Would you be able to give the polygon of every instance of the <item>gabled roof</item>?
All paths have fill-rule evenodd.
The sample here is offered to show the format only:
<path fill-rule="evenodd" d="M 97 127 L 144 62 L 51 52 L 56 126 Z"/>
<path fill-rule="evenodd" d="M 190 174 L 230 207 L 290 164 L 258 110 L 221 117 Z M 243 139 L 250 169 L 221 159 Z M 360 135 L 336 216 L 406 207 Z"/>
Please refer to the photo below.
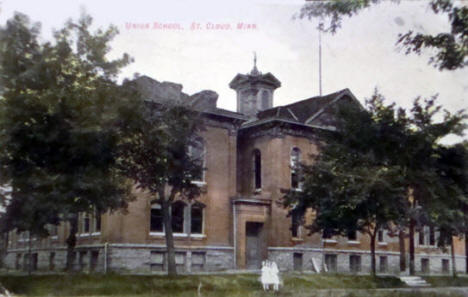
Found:
<path fill-rule="evenodd" d="M 349 89 L 344 89 L 324 96 L 316 96 L 287 105 L 274 107 L 260 112 L 257 115 L 258 120 L 248 122 L 243 127 L 249 127 L 261 124 L 273 120 L 280 120 L 288 122 L 311 126 L 312 127 L 318 127 L 322 126 L 325 128 L 330 129 L 329 125 L 316 124 L 314 120 L 319 118 L 323 114 L 331 114 L 330 108 L 338 101 L 343 98 L 348 98 L 355 104 L 361 105 Z M 319 122 L 323 124 L 322 121 L 317 121 Z"/>

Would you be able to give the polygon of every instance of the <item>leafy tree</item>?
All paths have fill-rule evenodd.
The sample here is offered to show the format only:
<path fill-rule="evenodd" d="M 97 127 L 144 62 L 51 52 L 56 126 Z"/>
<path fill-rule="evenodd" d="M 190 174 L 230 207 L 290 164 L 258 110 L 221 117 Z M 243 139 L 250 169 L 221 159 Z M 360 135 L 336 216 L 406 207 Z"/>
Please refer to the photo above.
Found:
<path fill-rule="evenodd" d="M 310 227 L 312 231 L 328 230 L 332 233 L 341 234 L 354 230 L 363 231 L 371 236 L 371 252 L 376 229 L 382 226 L 388 228 L 392 226 L 408 227 L 410 246 L 410 273 L 414 274 L 414 230 L 426 224 L 436 225 L 444 231 L 447 236 L 459 234 L 458 222 L 460 218 L 458 208 L 461 197 L 460 182 L 454 183 L 454 172 L 444 178 L 443 167 L 453 168 L 448 158 L 442 158 L 442 148 L 438 140 L 451 133 L 461 134 L 464 129 L 463 121 L 466 117 L 463 110 L 453 115 L 447 112 L 442 122 L 434 122 L 441 109 L 437 104 L 435 96 L 421 103 L 419 98 L 415 100 L 409 117 L 404 109 L 396 109 L 394 104 L 385 106 L 383 97 L 376 93 L 367 103 L 368 111 L 348 109 L 337 116 L 342 120 L 337 133 L 328 134 L 324 139 L 325 145 L 313 166 L 305 166 L 305 187 L 303 192 L 290 192 L 286 197 L 286 206 L 294 206 L 302 211 L 310 207 L 316 211 L 317 217 Z"/>
<path fill-rule="evenodd" d="M 138 108 L 140 116 L 129 122 L 124 123 L 124 132 L 127 128 L 130 136 L 123 139 L 121 147 L 121 169 L 130 179 L 134 181 L 138 189 L 150 193 L 154 198 L 153 202 L 161 205 L 168 257 L 168 275 L 176 275 L 176 268 L 172 221 L 172 215 L 170 209 L 171 204 L 178 199 L 192 200 L 200 194 L 200 188 L 192 182 L 194 176 L 199 176 L 203 169 L 200 160 L 190 153 L 190 146 L 195 145 L 194 137 L 201 128 L 197 113 L 188 106 L 180 104 L 146 102 Z"/>
<path fill-rule="evenodd" d="M 368 110 L 364 110 L 359 107 L 346 105 L 340 107 L 338 116 L 341 120 L 338 133 L 324 134 L 324 145 L 315 161 L 312 165 L 303 165 L 305 179 L 303 191 L 289 191 L 284 200 L 285 206 L 292 207 L 295 212 L 303 215 L 308 208 L 315 210 L 315 218 L 312 224 L 306 227 L 312 232 L 321 231 L 330 234 L 339 234 L 344 235 L 358 231 L 368 235 L 370 239 L 371 261 L 372 275 L 376 274 L 375 247 L 376 237 L 379 230 L 388 229 L 402 220 L 408 208 L 408 201 L 406 197 L 406 191 L 399 166 L 395 166 L 392 157 L 400 139 L 401 129 L 396 120 L 401 114 L 397 115 L 394 105 L 385 106 L 381 95 L 375 94 L 373 98 L 367 102 Z"/>
<path fill-rule="evenodd" d="M 0 30 L 0 130 L 0 147 L 1 183 L 12 188 L 11 198 L 7 206 L 5 220 L 7 229 L 29 230 L 36 235 L 46 234 L 45 225 L 67 220 L 70 224 L 70 231 L 67 241 L 67 269 L 71 269 L 76 238 L 78 213 L 96 210 L 100 213 L 125 206 L 128 198 L 128 186 L 116 167 L 118 137 L 120 132 L 116 123 L 121 113 L 131 102 L 124 91 L 115 81 L 119 69 L 129 63 L 131 59 L 125 54 L 121 59 L 109 60 L 105 56 L 110 51 L 109 43 L 117 33 L 115 26 L 91 33 L 92 18 L 84 13 L 77 22 L 71 20 L 60 30 L 54 32 L 54 42 L 40 43 L 40 25 L 31 24 L 27 16 L 17 13 Z"/>
<path fill-rule="evenodd" d="M 432 49 L 435 53 L 428 61 L 441 70 L 451 70 L 460 69 L 468 65 L 468 7 L 464 5 L 457 6 L 453 0 L 433 0 L 428 3 L 432 11 L 437 14 L 446 14 L 450 23 L 451 28 L 450 32 L 446 32 L 433 35 L 410 31 L 404 34 L 400 34 L 397 43 L 406 48 L 406 53 L 414 52 L 420 54 L 423 49 Z M 327 19 L 329 22 L 324 30 L 329 32 L 334 33 L 341 27 L 343 17 L 351 17 L 356 15 L 363 10 L 384 1 L 380 0 L 337 0 L 335 1 L 312 1 L 304 5 L 299 13 L 299 17 L 317 18 Z M 398 0 L 393 0 L 398 4 Z"/>

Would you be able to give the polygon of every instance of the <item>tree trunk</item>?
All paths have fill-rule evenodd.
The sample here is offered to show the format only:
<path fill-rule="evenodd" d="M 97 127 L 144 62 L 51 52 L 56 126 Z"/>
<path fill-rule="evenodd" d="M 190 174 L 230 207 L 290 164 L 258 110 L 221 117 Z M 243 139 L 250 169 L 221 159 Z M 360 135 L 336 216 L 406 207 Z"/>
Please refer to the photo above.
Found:
<path fill-rule="evenodd" d="M 377 231 L 375 229 L 374 231 L 371 235 L 370 233 L 370 241 L 371 259 L 371 273 L 374 278 L 376 275 L 376 265 L 375 248 L 375 244 Z"/>
<path fill-rule="evenodd" d="M 30 277 L 32 270 L 32 256 L 31 252 L 32 246 L 31 248 L 32 243 L 31 232 L 30 230 L 28 236 L 29 236 L 28 249 L 28 274 Z"/>
<path fill-rule="evenodd" d="M 457 277 L 456 264 L 455 258 L 454 241 L 453 236 L 451 236 L 451 242 L 450 240 L 451 250 L 452 267 L 452 271 L 453 277 Z"/>
<path fill-rule="evenodd" d="M 415 223 L 414 219 L 410 219 L 409 234 L 409 249 L 410 257 L 409 270 L 410 275 L 415 275 L 415 254 L 414 235 Z"/>
<path fill-rule="evenodd" d="M 465 263 L 465 267 L 466 265 L 465 269 L 467 274 L 468 274 L 468 230 L 466 233 L 465 231 L 465 236 L 464 240 L 465 244 L 465 257 L 466 255 Z"/>
<path fill-rule="evenodd" d="M 406 253 L 405 238 L 405 234 L 403 230 L 400 230 L 399 235 L 399 240 L 400 258 L 400 272 L 404 272 L 406 269 Z"/>
<path fill-rule="evenodd" d="M 76 234 L 78 230 L 78 217 L 75 213 L 69 220 L 70 228 L 68 237 L 66 241 L 67 245 L 66 272 L 70 272 L 72 271 L 74 267 L 73 267 L 75 258 L 74 251 L 76 244 Z"/>
<path fill-rule="evenodd" d="M 172 223 L 170 209 L 170 203 L 164 199 L 160 199 L 163 201 L 161 204 L 163 214 L 163 218 L 165 230 L 165 234 L 167 251 L 167 255 L 168 273 L 169 276 L 173 276 L 177 275 L 175 257 L 174 238 L 173 240 Z"/>

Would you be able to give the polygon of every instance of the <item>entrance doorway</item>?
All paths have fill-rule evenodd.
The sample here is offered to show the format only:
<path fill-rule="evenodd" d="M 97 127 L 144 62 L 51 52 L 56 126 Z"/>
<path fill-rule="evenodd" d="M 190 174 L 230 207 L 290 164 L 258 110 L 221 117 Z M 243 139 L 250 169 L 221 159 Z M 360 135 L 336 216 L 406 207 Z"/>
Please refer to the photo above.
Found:
<path fill-rule="evenodd" d="M 246 269 L 258 269 L 261 267 L 262 255 L 262 236 L 261 236 L 263 228 L 263 223 L 247 222 L 246 225 Z"/>

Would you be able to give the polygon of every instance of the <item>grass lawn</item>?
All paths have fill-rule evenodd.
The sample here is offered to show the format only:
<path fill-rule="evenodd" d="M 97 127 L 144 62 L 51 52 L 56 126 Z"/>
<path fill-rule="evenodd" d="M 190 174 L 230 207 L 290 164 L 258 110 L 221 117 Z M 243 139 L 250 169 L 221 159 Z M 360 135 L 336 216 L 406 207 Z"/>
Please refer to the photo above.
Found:
<path fill-rule="evenodd" d="M 205 297 L 225 296 L 231 297 L 284 296 L 296 297 L 333 296 L 359 297 L 364 296 L 398 297 L 441 296 L 462 296 L 441 290 L 441 293 L 427 292 L 396 292 L 389 290 L 372 290 L 380 288 L 401 288 L 405 286 L 396 277 L 381 277 L 373 278 L 369 276 L 290 274 L 284 275 L 284 287 L 278 292 L 263 292 L 258 275 L 250 274 L 222 275 L 202 275 L 180 276 L 173 278 L 165 276 L 107 275 L 79 275 L 64 275 L 0 276 L 0 282 L 9 290 L 15 294 L 22 296 L 133 296 L 143 297 L 147 296 L 170 297 L 174 296 L 187 297 L 198 297 L 197 288 L 201 282 L 200 296 Z M 435 277 L 432 281 L 437 281 L 440 286 L 445 280 L 439 280 Z M 468 279 L 463 283 L 459 281 L 458 285 L 468 284 Z M 337 289 L 353 289 L 351 290 L 335 290 Z"/>

